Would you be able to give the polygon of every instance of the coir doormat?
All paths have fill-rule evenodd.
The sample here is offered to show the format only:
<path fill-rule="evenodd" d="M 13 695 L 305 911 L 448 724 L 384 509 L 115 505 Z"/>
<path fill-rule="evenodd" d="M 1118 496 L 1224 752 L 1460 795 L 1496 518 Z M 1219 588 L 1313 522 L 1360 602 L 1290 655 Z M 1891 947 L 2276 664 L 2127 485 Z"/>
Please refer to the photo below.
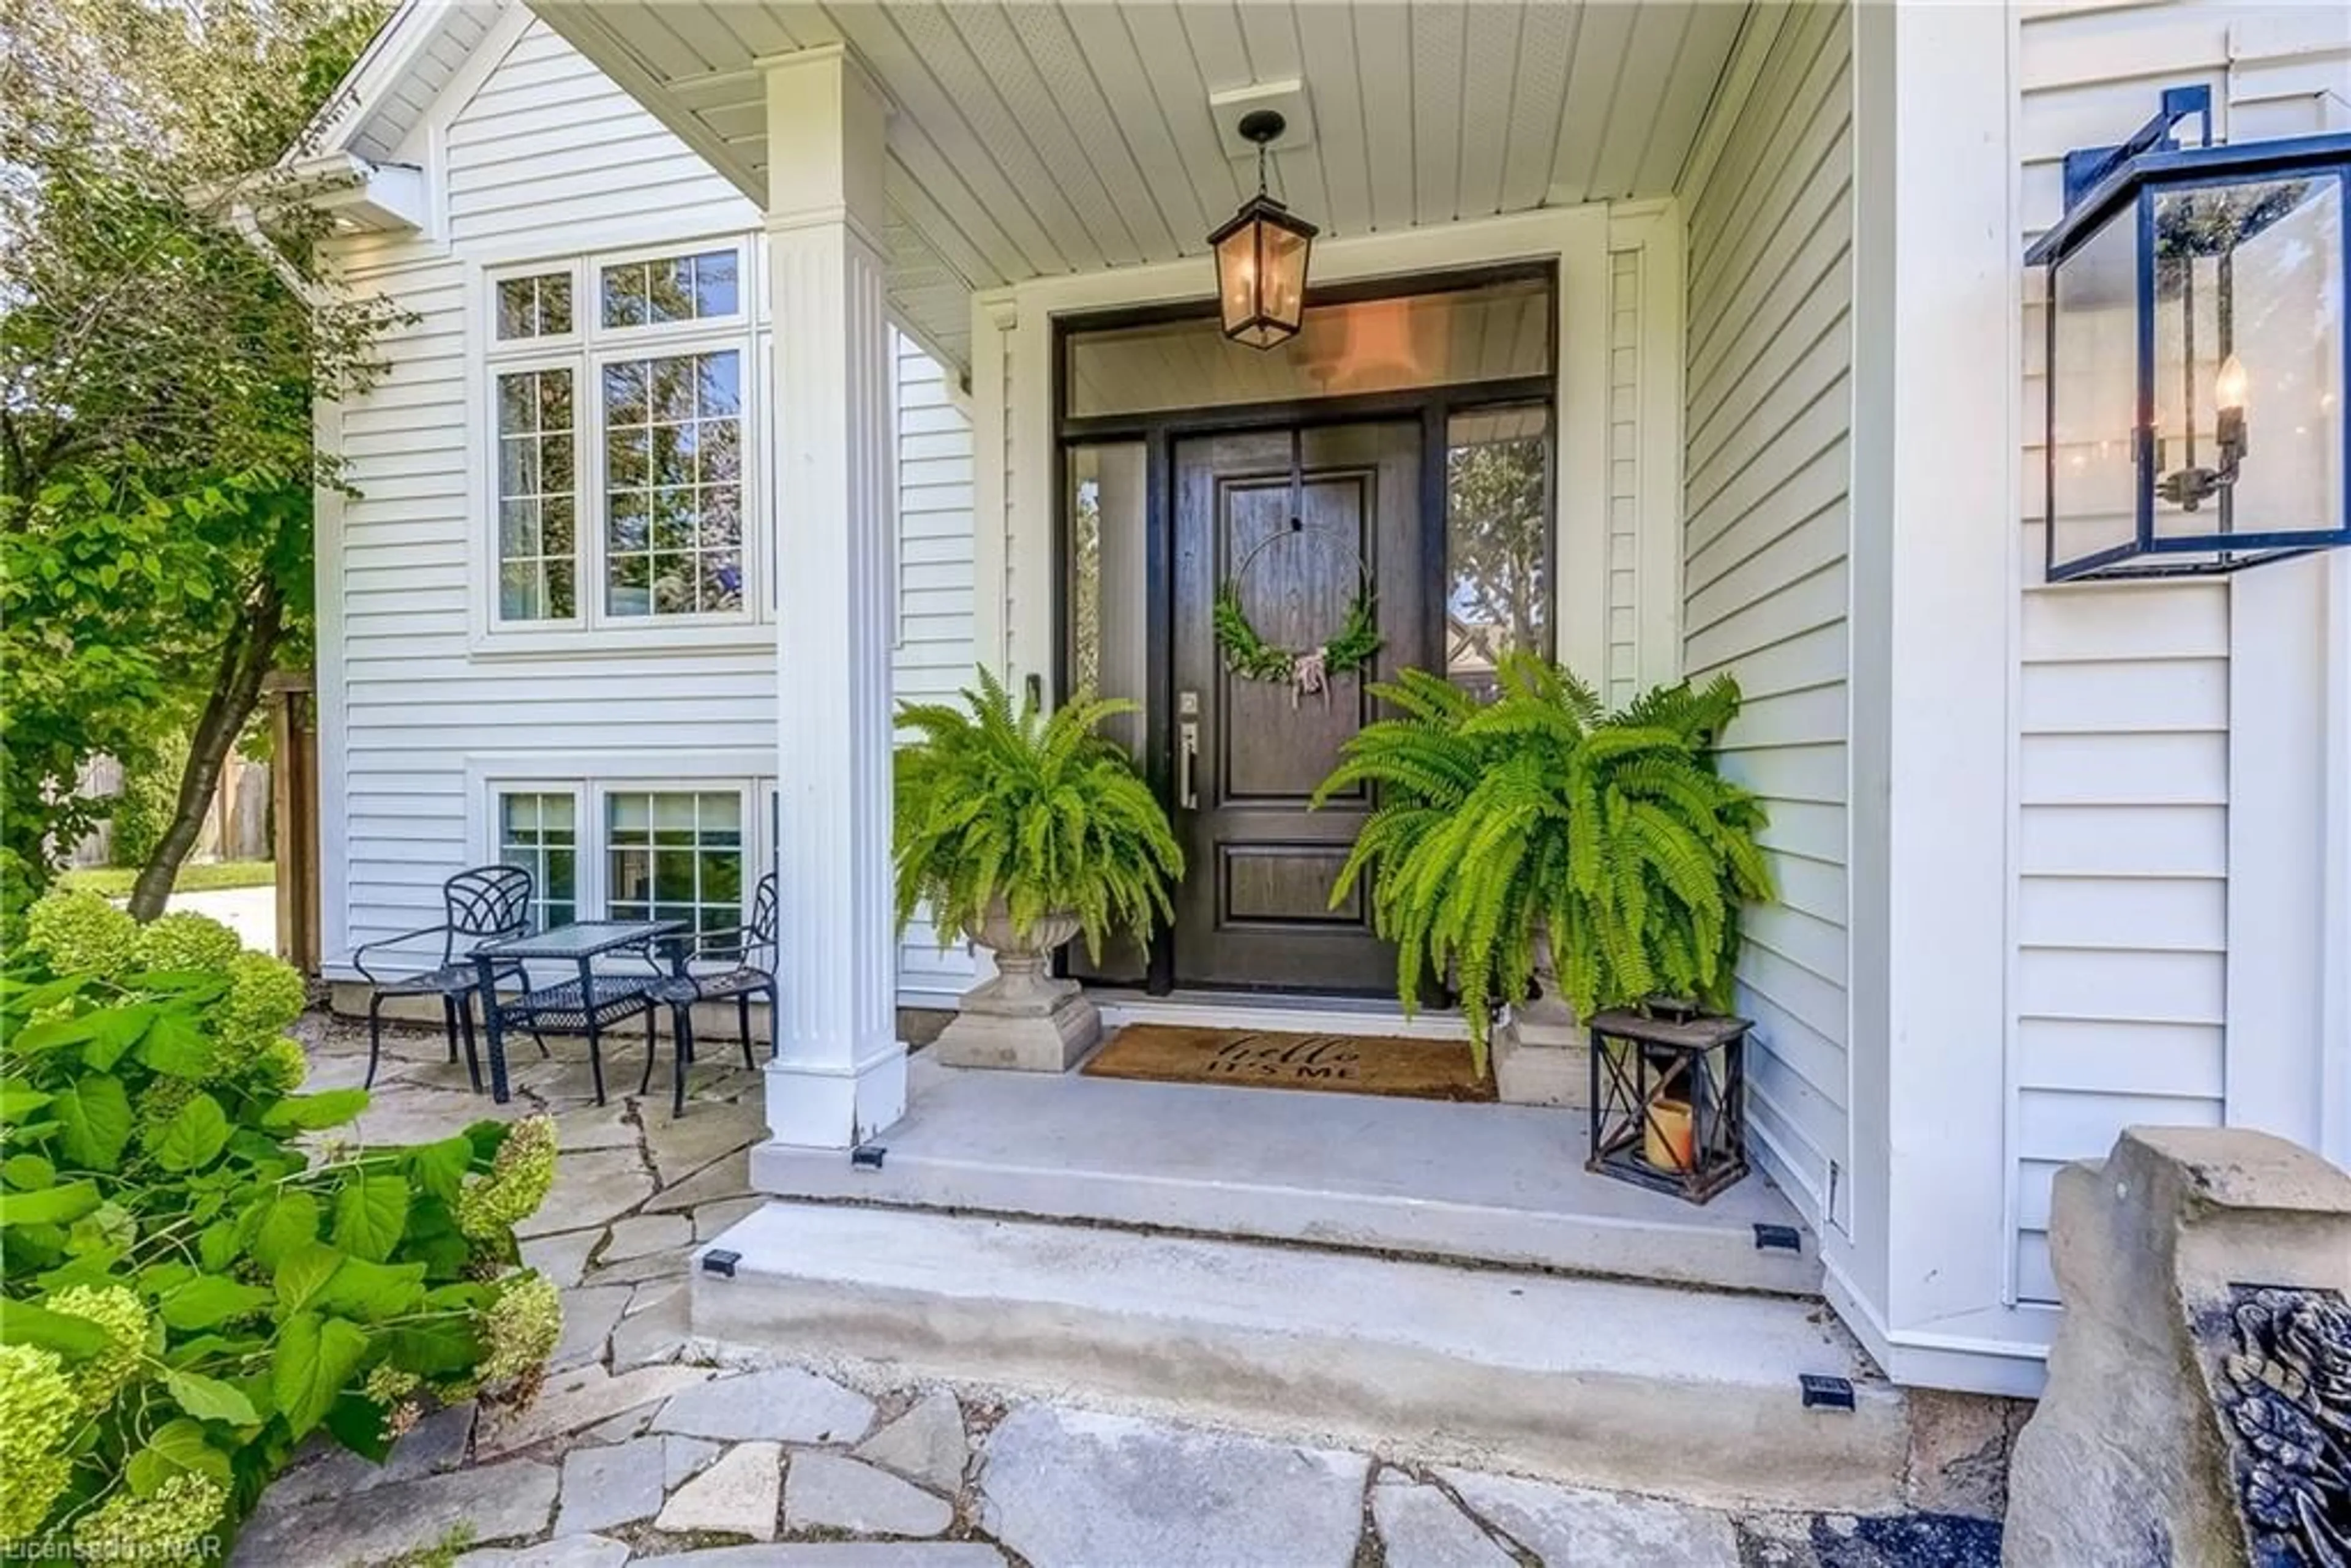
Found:
<path fill-rule="evenodd" d="M 1147 1023 L 1125 1025 L 1081 1069 L 1088 1075 L 1124 1079 L 1347 1092 L 1458 1101 L 1491 1101 L 1496 1097 L 1492 1082 L 1475 1072 L 1468 1042 L 1312 1032 L 1282 1032 Z"/>

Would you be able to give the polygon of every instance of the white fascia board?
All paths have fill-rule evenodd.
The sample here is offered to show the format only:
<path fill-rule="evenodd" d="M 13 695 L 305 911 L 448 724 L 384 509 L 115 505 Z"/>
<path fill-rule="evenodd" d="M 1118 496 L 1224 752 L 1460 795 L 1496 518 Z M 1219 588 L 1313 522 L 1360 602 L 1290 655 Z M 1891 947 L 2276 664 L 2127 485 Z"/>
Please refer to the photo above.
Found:
<path fill-rule="evenodd" d="M 444 7 L 413 0 L 402 0 L 281 160 L 281 167 L 320 154 L 344 152 L 359 135 L 392 85 L 402 78 L 434 35 L 436 14 Z"/>

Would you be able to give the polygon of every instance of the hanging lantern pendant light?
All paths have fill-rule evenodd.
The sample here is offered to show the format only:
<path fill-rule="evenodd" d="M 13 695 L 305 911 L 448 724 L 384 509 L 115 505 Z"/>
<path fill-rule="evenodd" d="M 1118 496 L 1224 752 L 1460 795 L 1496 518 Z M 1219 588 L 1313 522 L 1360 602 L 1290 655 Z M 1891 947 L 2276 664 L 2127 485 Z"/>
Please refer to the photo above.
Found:
<path fill-rule="evenodd" d="M 1238 133 L 1258 147 L 1259 190 L 1208 238 L 1216 255 L 1223 331 L 1231 340 L 1262 350 L 1273 348 L 1297 334 L 1301 323 L 1310 248 L 1318 229 L 1294 214 L 1268 193 L 1267 146 L 1283 133 L 1287 123 L 1280 112 L 1257 109 L 1239 120 Z"/>

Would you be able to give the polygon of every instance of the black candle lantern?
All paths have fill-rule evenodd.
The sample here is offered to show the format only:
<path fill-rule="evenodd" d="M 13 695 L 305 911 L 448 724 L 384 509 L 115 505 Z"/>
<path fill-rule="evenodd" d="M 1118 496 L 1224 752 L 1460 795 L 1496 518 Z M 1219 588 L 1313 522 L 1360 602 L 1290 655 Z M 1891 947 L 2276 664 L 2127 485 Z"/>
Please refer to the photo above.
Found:
<path fill-rule="evenodd" d="M 1750 1021 L 1654 1003 L 1642 1010 L 1603 1011 L 1591 1020 L 1590 1151 L 1585 1168 L 1702 1204 L 1747 1175 L 1743 1054 Z"/>
<path fill-rule="evenodd" d="M 1227 337 L 1257 349 L 1272 349 L 1296 334 L 1301 326 L 1308 262 L 1316 226 L 1294 215 L 1268 192 L 1266 182 L 1267 146 L 1286 130 L 1285 118 L 1271 110 L 1257 110 L 1241 119 L 1238 132 L 1259 148 L 1259 191 L 1207 239 L 1215 253 L 1223 329 Z"/>
<path fill-rule="evenodd" d="M 2220 572 L 2350 542 L 2351 334 L 2345 323 L 2351 280 L 2344 228 L 2351 197 L 2351 134 L 2212 145 L 2209 88 L 2166 90 L 2160 113 L 2121 146 L 2073 152 L 2064 161 L 2066 214 L 2026 252 L 2025 262 L 2048 269 L 2037 435 L 2043 441 L 2047 578 L 2052 580 Z M 2181 146 L 2175 131 L 2191 119 L 2202 127 L 2197 146 Z"/>

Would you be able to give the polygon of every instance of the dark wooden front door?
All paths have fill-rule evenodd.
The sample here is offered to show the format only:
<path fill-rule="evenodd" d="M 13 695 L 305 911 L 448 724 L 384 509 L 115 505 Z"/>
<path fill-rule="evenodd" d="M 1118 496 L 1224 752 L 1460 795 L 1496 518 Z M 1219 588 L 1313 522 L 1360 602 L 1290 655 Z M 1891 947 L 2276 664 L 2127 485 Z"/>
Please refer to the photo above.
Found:
<path fill-rule="evenodd" d="M 1174 925 L 1174 977 L 1178 985 L 1376 991 L 1394 987 L 1394 951 L 1373 934 L 1365 888 L 1333 910 L 1329 897 L 1371 801 L 1353 795 L 1309 811 L 1309 797 L 1339 759 L 1341 745 L 1375 715 L 1364 674 L 1335 675 L 1322 695 L 1244 678 L 1225 668 L 1210 619 L 1217 589 L 1237 571 L 1241 605 L 1259 636 L 1286 649 L 1310 648 L 1336 634 L 1366 573 L 1374 587 L 1383 643 L 1373 675 L 1430 664 L 1420 502 L 1421 427 L 1417 421 L 1369 423 L 1196 437 L 1175 444 L 1172 685 L 1177 701 L 1169 731 L 1181 753 L 1186 724 L 1198 727 L 1187 799 L 1180 755 L 1175 818 L 1188 859 Z"/>

